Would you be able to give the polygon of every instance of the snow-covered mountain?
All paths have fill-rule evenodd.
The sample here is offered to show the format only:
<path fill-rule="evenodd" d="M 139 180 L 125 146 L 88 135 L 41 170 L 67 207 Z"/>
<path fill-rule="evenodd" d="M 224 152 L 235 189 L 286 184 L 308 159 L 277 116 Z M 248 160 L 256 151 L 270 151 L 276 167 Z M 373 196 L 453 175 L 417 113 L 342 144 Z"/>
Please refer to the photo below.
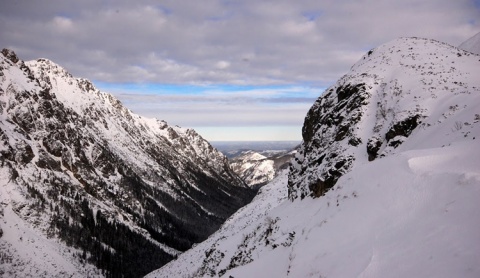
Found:
<path fill-rule="evenodd" d="M 269 182 L 283 169 L 287 168 L 295 152 L 296 151 L 278 152 L 268 157 L 252 150 L 248 151 L 245 151 L 231 159 L 230 164 L 234 172 L 243 179 L 248 186 L 257 189 Z"/>
<path fill-rule="evenodd" d="M 290 169 L 289 182 L 289 199 L 294 199 L 309 196 L 321 196 L 325 191 L 334 186 L 339 178 L 359 165 L 369 161 L 395 153 L 399 147 L 406 143 L 406 148 L 414 147 L 406 139 L 414 132 L 427 134 L 426 130 L 433 130 L 446 121 L 450 123 L 450 116 L 465 110 L 474 111 L 470 99 L 477 99 L 479 90 L 478 83 L 480 77 L 477 73 L 480 63 L 478 56 L 446 44 L 425 39 L 411 39 L 403 38 L 371 50 L 358 62 L 352 67 L 350 72 L 344 76 L 333 86 L 327 89 L 324 93 L 313 105 L 307 114 L 302 131 L 304 142 Z M 462 129 L 464 125 L 468 128 L 475 117 L 473 114 L 471 120 L 451 123 L 452 128 Z M 433 147 L 430 139 L 426 138 L 425 143 L 420 146 Z"/>
<path fill-rule="evenodd" d="M 475 35 L 459 45 L 458 47 L 461 49 L 480 55 L 480 32 Z"/>
<path fill-rule="evenodd" d="M 281 154 L 289 151 L 294 149 L 300 145 L 300 141 L 211 141 L 210 143 L 229 158 L 233 158 L 241 154 L 246 151 L 254 151 L 264 156 L 269 157 Z"/>
<path fill-rule="evenodd" d="M 147 277 L 462 277 L 480 277 L 480 221 L 476 216 L 480 210 L 480 77 L 480 56 L 437 41 L 418 38 L 400 38 L 371 50 L 354 65 L 349 72 L 323 93 L 308 112 L 303 129 L 303 143 L 289 170 L 262 188 L 252 203 L 241 209 L 224 224 L 220 230 L 203 242 Z"/>
<path fill-rule="evenodd" d="M 215 231 L 233 213 L 252 199 L 254 193 L 230 168 L 226 157 L 214 148 L 193 130 L 170 126 L 164 121 L 143 118 L 129 111 L 113 96 L 98 90 L 88 80 L 75 78 L 61 67 L 46 59 L 24 62 L 11 51 L 4 48 L 0 55 L 0 276 L 34 277 L 141 276 L 161 266 Z"/>

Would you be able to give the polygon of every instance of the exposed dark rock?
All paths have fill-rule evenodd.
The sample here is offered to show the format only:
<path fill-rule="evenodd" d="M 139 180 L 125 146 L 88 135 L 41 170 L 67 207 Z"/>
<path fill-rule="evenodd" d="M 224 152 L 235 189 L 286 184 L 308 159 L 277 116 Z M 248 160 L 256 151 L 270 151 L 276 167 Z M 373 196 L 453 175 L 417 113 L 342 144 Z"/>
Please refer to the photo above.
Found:
<path fill-rule="evenodd" d="M 337 133 L 335 137 L 335 141 L 340 141 L 342 140 L 349 135 L 349 131 L 350 127 L 347 125 L 340 125 L 337 129 Z"/>
<path fill-rule="evenodd" d="M 7 59 L 14 63 L 16 63 L 20 60 L 19 59 L 15 53 L 14 51 L 4 48 L 1 52 Z"/>
<path fill-rule="evenodd" d="M 311 108 L 308 112 L 303 124 L 302 133 L 303 140 L 306 142 L 310 142 L 314 136 L 315 132 L 316 123 L 318 123 L 320 118 L 319 112 Z M 326 126 L 331 126 L 330 118 L 325 121 Z"/>
<path fill-rule="evenodd" d="M 325 185 L 325 182 L 319 179 L 317 181 L 309 185 L 309 188 L 313 197 L 319 197 L 323 195 L 329 188 Z"/>
<path fill-rule="evenodd" d="M 59 133 L 52 133 L 48 135 L 48 137 L 43 140 L 43 146 L 45 147 L 46 151 L 53 155 L 57 157 L 61 157 L 64 146 L 61 142 L 60 140 L 56 140 L 55 137 L 57 137 Z"/>
<path fill-rule="evenodd" d="M 350 84 L 346 83 L 337 87 L 328 89 L 314 104 L 308 112 L 302 130 L 303 141 L 302 149 L 297 156 L 303 156 L 292 162 L 288 183 L 289 189 L 289 197 L 292 199 L 303 196 L 312 196 L 317 197 L 333 187 L 337 181 L 344 173 L 348 172 L 351 164 L 341 160 L 350 155 L 337 157 L 337 153 L 343 153 L 342 143 L 347 139 L 348 145 L 355 147 L 362 145 L 362 139 L 355 134 L 355 126 L 361 119 L 363 115 L 362 108 L 369 103 L 370 94 L 367 90 L 365 83 Z M 317 170 L 313 170 L 312 165 L 314 163 Z M 338 168 L 334 167 L 343 164 Z"/>
<path fill-rule="evenodd" d="M 347 84 L 346 86 L 342 86 L 338 87 L 336 91 L 337 95 L 337 100 L 340 104 L 340 102 L 348 97 L 350 97 L 356 95 L 361 91 L 365 91 L 365 84 L 363 83 L 359 83 L 361 84 L 350 85 L 352 84 Z"/>
<path fill-rule="evenodd" d="M 410 117 L 409 117 L 402 121 L 394 124 L 385 135 L 386 140 L 389 141 L 395 137 L 398 136 L 408 137 L 411 133 L 420 123 L 420 115 L 415 115 Z"/>
<path fill-rule="evenodd" d="M 405 141 L 405 137 L 401 136 L 397 136 L 392 139 L 393 140 L 388 141 L 388 146 L 390 146 L 394 148 L 396 148 L 400 145 Z"/>
<path fill-rule="evenodd" d="M 351 146 L 355 146 L 355 147 L 361 144 L 362 142 L 362 140 L 358 137 L 351 137 L 348 142 Z"/>
<path fill-rule="evenodd" d="M 42 150 L 39 153 L 39 157 L 37 162 L 36 163 L 37 166 L 41 168 L 48 169 L 54 171 L 61 171 L 61 163 L 53 158 L 46 152 Z"/>
<path fill-rule="evenodd" d="M 34 157 L 35 156 L 31 147 L 27 142 L 23 141 L 22 141 L 15 145 L 16 151 L 17 149 L 15 156 L 15 161 L 21 164 L 26 164 L 30 162 Z"/>
<path fill-rule="evenodd" d="M 367 149 L 368 159 L 369 161 L 373 161 L 377 156 L 381 146 L 382 146 L 382 142 L 378 137 L 374 136 L 375 137 L 370 138 L 367 143 Z"/>

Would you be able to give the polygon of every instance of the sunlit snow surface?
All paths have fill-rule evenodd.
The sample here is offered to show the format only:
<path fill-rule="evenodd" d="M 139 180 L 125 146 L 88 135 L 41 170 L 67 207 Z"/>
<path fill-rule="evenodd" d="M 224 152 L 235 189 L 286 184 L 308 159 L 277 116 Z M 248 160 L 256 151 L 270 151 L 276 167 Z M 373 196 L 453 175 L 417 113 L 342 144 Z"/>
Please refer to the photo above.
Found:
<path fill-rule="evenodd" d="M 151 273 L 148 277 L 388 277 L 480 277 L 480 201 L 480 60 L 480 56 L 471 54 L 468 59 L 455 48 L 431 41 L 402 39 L 395 42 L 402 49 L 412 43 L 422 43 L 427 47 L 423 52 L 413 54 L 409 67 L 426 67 L 441 63 L 444 71 L 415 78 L 401 70 L 390 72 L 399 84 L 409 89 L 407 98 L 412 100 L 426 118 L 399 147 L 385 150 L 385 156 L 368 163 L 366 156 L 355 165 L 354 169 L 340 178 L 334 188 L 319 198 L 299 198 L 292 202 L 286 199 L 287 176 L 285 172 L 264 188 L 254 201 L 231 218 L 221 229 L 207 240 L 160 269 Z M 351 70 L 373 69 L 381 77 L 383 67 L 394 64 L 399 56 L 385 54 L 387 65 L 364 62 L 357 63 Z M 388 104 L 390 108 L 399 111 L 413 105 L 405 100 L 395 102 L 395 97 Z M 424 82 L 444 85 L 423 91 Z M 364 130 L 374 127 L 375 122 L 362 122 Z M 371 109 L 366 113 L 376 113 Z M 375 117 L 366 117 L 374 121 Z"/>
<path fill-rule="evenodd" d="M 257 199 L 233 217 L 223 228 L 208 240 L 153 274 L 149 277 L 194 277 L 202 266 L 206 251 L 212 247 L 226 255 L 214 270 L 219 271 L 227 267 L 238 248 L 244 241 L 245 236 L 253 234 L 260 226 L 266 226 L 269 219 L 279 218 L 273 234 L 269 236 L 269 241 L 280 243 L 276 248 L 266 244 L 263 234 L 254 236 L 248 243 L 253 262 L 228 270 L 225 277 L 315 277 L 479 277 L 480 239 L 480 220 L 476 216 L 480 211 L 480 150 L 477 140 L 469 140 L 441 148 L 407 151 L 366 164 L 342 178 L 335 189 L 329 192 L 322 198 L 291 202 L 285 200 L 286 178 L 284 174 L 265 188 Z M 295 238 L 290 246 L 282 246 L 286 235 L 295 231 Z"/>

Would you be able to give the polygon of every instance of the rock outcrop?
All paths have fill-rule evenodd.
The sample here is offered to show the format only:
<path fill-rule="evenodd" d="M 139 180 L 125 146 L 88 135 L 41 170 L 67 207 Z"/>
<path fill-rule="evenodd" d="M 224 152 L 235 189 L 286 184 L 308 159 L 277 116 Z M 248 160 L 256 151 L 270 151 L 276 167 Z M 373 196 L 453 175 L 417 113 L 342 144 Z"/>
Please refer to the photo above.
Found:
<path fill-rule="evenodd" d="M 461 94 L 468 94 L 479 89 L 470 85 L 475 77 L 475 73 L 457 69 L 457 65 L 473 59 L 474 54 L 437 41 L 418 38 L 401 38 L 371 50 L 358 62 L 352 67 L 350 72 L 341 78 L 321 95 L 313 105 L 306 116 L 302 132 L 303 143 L 290 168 L 289 181 L 289 196 L 290 200 L 302 199 L 308 196 L 319 197 L 335 185 L 339 178 L 353 169 L 355 165 L 394 153 L 417 128 L 425 127 L 424 119 L 430 116 L 431 111 L 428 107 L 436 105 L 446 98 Z M 451 107 L 452 112 L 463 107 Z"/>

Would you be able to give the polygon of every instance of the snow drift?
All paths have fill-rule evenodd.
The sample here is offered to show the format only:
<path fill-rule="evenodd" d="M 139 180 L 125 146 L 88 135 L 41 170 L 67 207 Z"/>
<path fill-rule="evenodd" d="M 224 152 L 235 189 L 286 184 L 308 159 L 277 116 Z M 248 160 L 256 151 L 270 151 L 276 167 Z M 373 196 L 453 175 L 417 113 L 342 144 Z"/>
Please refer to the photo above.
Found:
<path fill-rule="evenodd" d="M 475 35 L 459 45 L 458 47 L 461 49 L 480 55 L 480 32 Z"/>

